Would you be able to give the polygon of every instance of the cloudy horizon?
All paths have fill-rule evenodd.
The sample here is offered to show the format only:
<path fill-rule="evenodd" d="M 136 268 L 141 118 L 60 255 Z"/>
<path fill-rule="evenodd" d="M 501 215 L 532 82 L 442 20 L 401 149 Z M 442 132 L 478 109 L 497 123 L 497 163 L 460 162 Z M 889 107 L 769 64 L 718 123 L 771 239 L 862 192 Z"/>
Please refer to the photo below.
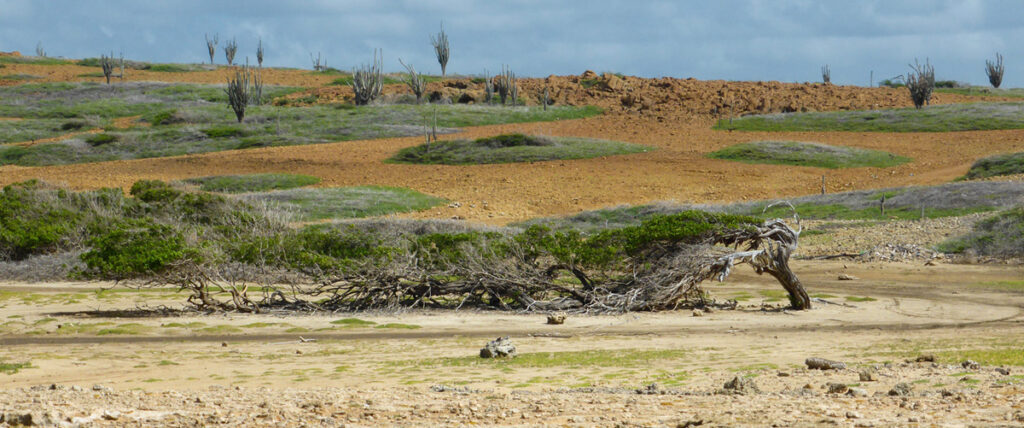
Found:
<path fill-rule="evenodd" d="M 503 2 L 453 0 L 359 2 L 315 0 L 298 3 L 263 0 L 147 2 L 122 0 L 0 0 L 0 50 L 33 54 L 39 42 L 50 56 L 85 58 L 122 50 L 129 59 L 154 62 L 208 62 L 203 34 L 219 34 L 221 48 L 227 39 L 235 38 L 240 48 L 236 60 L 255 62 L 256 41 L 263 39 L 267 66 L 311 69 L 310 55 L 322 54 L 328 65 L 344 70 L 371 60 L 374 47 L 383 49 L 386 71 L 401 71 L 398 57 L 425 73 L 440 74 L 429 40 L 443 22 L 452 46 L 448 73 L 477 75 L 487 70 L 492 74 L 506 63 L 520 76 L 579 74 L 586 70 L 617 72 L 636 76 L 736 80 L 821 81 L 821 66 L 829 64 L 834 84 L 867 85 L 873 72 L 874 83 L 909 72 L 908 63 L 928 59 L 935 67 L 937 79 L 987 85 L 983 64 L 998 52 L 1004 55 L 1007 72 L 1003 87 L 1024 87 L 1024 54 L 1014 41 L 1024 37 L 1024 26 L 1019 19 L 1024 3 L 1008 0 L 856 2 L 800 0 L 785 1 L 737 0 L 710 2 L 640 1 L 629 3 L 599 0 L 585 2 L 528 0 Z M 223 51 L 218 47 L 216 63 L 224 63 Z"/>

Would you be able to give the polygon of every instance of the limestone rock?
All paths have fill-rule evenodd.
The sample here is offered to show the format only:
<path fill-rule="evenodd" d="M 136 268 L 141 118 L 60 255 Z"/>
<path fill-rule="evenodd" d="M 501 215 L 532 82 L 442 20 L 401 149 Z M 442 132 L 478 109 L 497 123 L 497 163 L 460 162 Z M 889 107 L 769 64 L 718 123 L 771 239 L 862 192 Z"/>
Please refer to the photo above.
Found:
<path fill-rule="evenodd" d="M 486 346 L 480 350 L 480 358 L 511 358 L 517 356 L 517 351 L 515 345 L 510 341 L 508 336 L 500 337 L 492 341 L 488 342 Z"/>

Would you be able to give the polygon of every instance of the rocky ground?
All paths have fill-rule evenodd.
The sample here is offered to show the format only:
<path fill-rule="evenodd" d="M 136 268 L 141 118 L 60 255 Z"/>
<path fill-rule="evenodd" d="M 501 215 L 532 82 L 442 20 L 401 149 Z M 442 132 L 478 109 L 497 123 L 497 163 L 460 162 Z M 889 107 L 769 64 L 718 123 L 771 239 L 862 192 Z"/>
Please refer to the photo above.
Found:
<path fill-rule="evenodd" d="M 364 388 L 289 389 L 285 390 L 217 386 L 197 391 L 115 391 L 102 385 L 43 385 L 12 390 L 0 390 L 3 424 L 41 426 L 418 426 L 432 425 L 541 426 L 841 426 L 868 427 L 903 426 L 1013 426 L 1024 423 L 1024 379 L 1003 368 L 938 364 L 931 362 L 909 362 L 862 368 L 824 371 L 803 369 L 759 372 L 760 376 L 730 379 L 717 387 L 694 389 L 667 389 L 654 384 L 633 388 L 588 388 L 529 391 L 486 390 L 441 385 L 380 390 Z M 729 374 L 709 373 L 707 377 L 721 381 Z"/>

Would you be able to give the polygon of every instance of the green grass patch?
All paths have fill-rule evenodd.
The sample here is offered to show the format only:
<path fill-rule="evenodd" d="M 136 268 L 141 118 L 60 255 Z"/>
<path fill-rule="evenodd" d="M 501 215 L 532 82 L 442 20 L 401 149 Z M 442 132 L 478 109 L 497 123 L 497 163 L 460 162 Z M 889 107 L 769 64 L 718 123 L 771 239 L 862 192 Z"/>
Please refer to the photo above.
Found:
<path fill-rule="evenodd" d="M 96 332 L 96 335 L 136 335 L 145 333 L 151 331 L 152 327 L 136 323 L 124 323 L 126 324 L 121 324 L 114 327 L 101 329 Z"/>
<path fill-rule="evenodd" d="M 975 162 L 970 168 L 964 178 L 969 179 L 973 179 L 1020 174 L 1024 174 L 1024 151 L 1019 153 L 1005 154 L 983 158 Z"/>
<path fill-rule="evenodd" d="M 420 329 L 422 326 L 412 324 L 396 323 L 387 323 L 385 324 L 377 325 L 374 329 Z"/>
<path fill-rule="evenodd" d="M 389 214 L 424 210 L 443 203 L 442 199 L 420 193 L 410 189 L 379 186 L 362 186 L 358 187 L 303 189 L 296 189 L 246 195 L 246 199 L 274 201 L 293 207 L 302 221 L 312 221 L 328 219 L 361 218 Z"/>
<path fill-rule="evenodd" d="M 225 107 L 226 95 L 220 86 L 129 82 L 112 88 L 96 83 L 34 83 L 0 88 L 0 116 L 24 118 L 16 123 L 0 122 L 0 141 L 15 142 L 56 136 L 65 133 L 57 130 L 66 120 L 93 121 L 95 126 L 107 126 L 113 118 L 141 115 L 144 121 L 158 126 L 108 130 L 118 140 L 104 144 L 82 146 L 80 138 L 25 147 L 0 147 L 0 164 L 36 166 L 160 157 L 252 148 L 326 143 L 341 141 L 422 135 L 422 124 L 433 120 L 435 110 L 440 133 L 450 133 L 467 126 L 576 119 L 601 114 L 600 108 L 559 106 L 544 110 L 538 107 L 512 107 L 465 105 L 410 105 L 336 106 L 320 105 L 298 108 L 265 104 L 248 108 L 245 123 L 237 123 L 232 112 Z M 292 92 L 297 88 L 264 87 L 264 95 L 268 100 Z"/>
<path fill-rule="evenodd" d="M 838 204 L 825 204 L 801 203 L 794 206 L 802 218 L 815 219 L 846 220 L 908 220 L 921 219 L 922 209 L 915 207 L 899 206 L 886 208 L 884 213 L 877 207 L 857 209 Z M 966 215 L 981 212 L 994 211 L 993 207 L 978 206 L 976 207 L 952 208 L 934 208 L 926 207 L 924 211 L 924 218 L 937 218 Z M 761 215 L 774 218 L 779 217 L 783 218 L 791 216 L 792 212 L 789 207 L 776 206 L 765 211 L 761 208 L 753 208 L 746 213 L 753 215 Z"/>
<path fill-rule="evenodd" d="M 855 302 L 869 302 L 876 301 L 877 299 L 867 296 L 846 296 L 845 299 L 846 301 Z"/>
<path fill-rule="evenodd" d="M 22 81 L 37 80 L 43 77 L 34 75 L 26 74 L 8 74 L 6 75 L 0 75 L 0 80 Z"/>
<path fill-rule="evenodd" d="M 1011 291 L 1024 292 L 1024 280 L 1012 280 L 1010 281 L 997 281 L 983 282 L 972 284 L 975 287 L 999 290 Z"/>
<path fill-rule="evenodd" d="M 0 360 L 0 372 L 11 375 L 16 373 L 22 369 L 31 367 L 31 363 L 29 362 L 11 363 Z"/>
<path fill-rule="evenodd" d="M 229 193 L 236 193 L 257 192 L 273 190 L 282 190 L 313 185 L 320 182 L 319 178 L 307 175 L 280 173 L 265 174 L 233 175 L 203 177 L 187 179 L 183 182 L 199 186 L 202 191 Z"/>
<path fill-rule="evenodd" d="M 579 138 L 529 136 L 521 134 L 509 134 L 471 140 L 455 140 L 439 141 L 403 149 L 387 160 L 394 163 L 459 165 L 509 163 L 588 158 L 646 152 L 653 149 L 645 146 L 613 141 Z"/>
<path fill-rule="evenodd" d="M 0 59 L 0 64 L 21 64 L 44 65 L 64 65 L 73 64 L 73 62 L 65 59 L 47 57 L 25 56 L 2 56 Z"/>
<path fill-rule="evenodd" d="M 781 132 L 837 131 L 858 132 L 939 132 L 1012 129 L 1024 129 L 1024 103 L 971 103 L 928 106 L 921 109 L 909 108 L 882 110 L 767 114 L 720 120 L 713 128 L 717 130 L 760 131 Z"/>
<path fill-rule="evenodd" d="M 332 321 L 329 323 L 336 325 L 347 327 L 367 327 L 372 325 L 376 325 L 376 323 L 372 321 L 369 321 L 356 318 L 345 318 Z"/>
<path fill-rule="evenodd" d="M 873 167 L 882 168 L 894 166 L 909 162 L 910 158 L 895 155 L 887 152 L 848 147 L 834 146 L 816 143 L 770 141 L 762 141 L 735 145 L 707 154 L 711 158 L 737 161 L 755 164 L 772 164 L 815 167 L 835 169 L 840 168 Z"/>
<path fill-rule="evenodd" d="M 1024 98 L 1024 88 L 1004 88 L 1000 89 L 988 87 L 971 86 L 964 88 L 935 88 L 934 93 L 941 93 L 956 94 L 970 96 L 992 97 L 1015 98 Z"/>

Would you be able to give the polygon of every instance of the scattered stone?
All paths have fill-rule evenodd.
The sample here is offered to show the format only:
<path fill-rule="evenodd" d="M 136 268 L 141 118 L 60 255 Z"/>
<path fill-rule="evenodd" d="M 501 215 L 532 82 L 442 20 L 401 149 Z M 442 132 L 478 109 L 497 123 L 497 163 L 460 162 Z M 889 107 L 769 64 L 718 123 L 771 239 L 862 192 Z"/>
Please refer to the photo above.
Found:
<path fill-rule="evenodd" d="M 662 389 L 657 383 L 652 383 L 636 390 L 636 393 L 642 395 L 661 395 L 666 393 L 666 390 Z"/>
<path fill-rule="evenodd" d="M 809 383 L 803 386 L 803 389 L 808 390 L 813 390 L 814 388 L 814 386 Z"/>
<path fill-rule="evenodd" d="M 847 411 L 845 416 L 849 419 L 859 419 L 863 417 L 860 413 L 852 411 Z"/>
<path fill-rule="evenodd" d="M 961 367 L 966 369 L 973 370 L 977 370 L 981 368 L 981 364 L 977 362 L 972 360 L 967 359 L 969 360 L 966 360 L 961 363 Z"/>
<path fill-rule="evenodd" d="M 778 377 L 790 377 L 791 375 L 787 372 L 779 371 L 777 374 Z"/>
<path fill-rule="evenodd" d="M 838 275 L 838 280 L 848 281 L 857 280 L 858 278 L 854 276 L 844 273 L 842 273 Z"/>
<path fill-rule="evenodd" d="M 859 380 L 864 382 L 873 381 L 877 381 L 878 379 L 877 372 L 873 369 L 867 368 L 869 369 L 864 369 L 859 372 Z"/>
<path fill-rule="evenodd" d="M 511 358 L 517 356 L 517 351 L 515 345 L 510 341 L 508 336 L 500 337 L 492 341 L 488 342 L 486 346 L 480 350 L 480 358 Z"/>
<path fill-rule="evenodd" d="M 1005 368 L 999 367 L 1001 368 L 996 368 L 995 371 L 1001 374 L 1006 376 L 1010 375 L 1010 370 Z"/>
<path fill-rule="evenodd" d="M 91 387 L 93 391 L 106 392 L 111 391 L 111 389 L 103 385 L 99 384 L 95 384 Z"/>
<path fill-rule="evenodd" d="M 905 383 L 897 383 L 888 393 L 888 395 L 893 396 L 908 396 L 912 394 L 913 388 L 909 384 Z"/>
<path fill-rule="evenodd" d="M 868 391 L 862 388 L 859 388 L 855 387 L 853 388 L 849 388 L 849 389 L 846 394 L 847 395 L 853 397 L 868 397 Z"/>
<path fill-rule="evenodd" d="M 221 346 L 223 347 L 227 347 L 229 345 L 225 342 L 222 342 Z"/>
<path fill-rule="evenodd" d="M 751 393 L 759 393 L 761 392 L 752 379 L 736 376 L 733 379 L 725 383 L 723 387 L 723 392 L 729 394 L 736 394 L 745 395 Z"/>
<path fill-rule="evenodd" d="M 0 414 L 0 422 L 2 422 L 6 425 L 15 426 L 30 426 L 34 425 L 33 420 L 33 415 L 30 413 L 8 412 Z"/>
<path fill-rule="evenodd" d="M 547 315 L 547 324 L 552 325 L 563 325 L 567 317 L 566 313 L 555 313 Z"/>
<path fill-rule="evenodd" d="M 829 394 L 841 394 L 846 392 L 850 389 L 846 384 L 842 383 L 831 383 L 831 382 L 826 385 Z"/>
<path fill-rule="evenodd" d="M 692 312 L 692 316 L 695 317 L 699 317 L 703 316 L 703 312 L 699 309 L 694 309 Z"/>
<path fill-rule="evenodd" d="M 805 359 L 805 363 L 809 369 L 826 370 L 840 370 L 846 368 L 846 364 L 841 362 L 821 358 L 813 357 Z"/>
<path fill-rule="evenodd" d="M 454 387 L 446 385 L 439 384 L 431 386 L 431 390 L 435 392 L 453 392 L 463 394 L 475 393 L 480 391 L 469 388 L 466 386 L 458 387 Z"/>
<path fill-rule="evenodd" d="M 936 358 L 934 354 L 923 354 L 918 356 L 915 360 L 915 362 L 935 362 Z"/>

